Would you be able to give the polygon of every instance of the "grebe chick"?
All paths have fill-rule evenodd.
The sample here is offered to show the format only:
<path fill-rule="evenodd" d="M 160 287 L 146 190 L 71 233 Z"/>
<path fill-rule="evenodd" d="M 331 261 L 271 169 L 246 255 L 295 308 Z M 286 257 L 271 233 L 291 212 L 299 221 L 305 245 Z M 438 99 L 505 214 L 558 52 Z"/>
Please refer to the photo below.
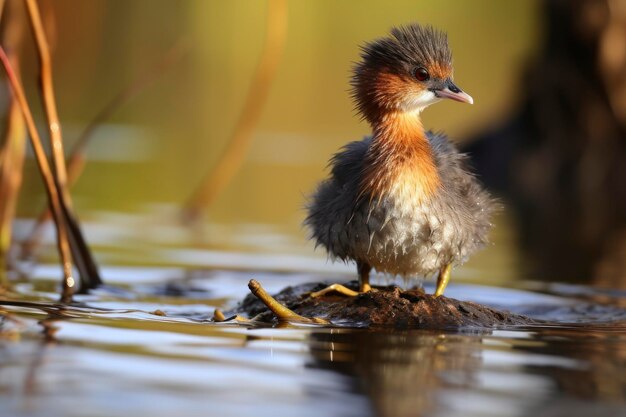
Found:
<path fill-rule="evenodd" d="M 361 292 L 370 291 L 369 274 L 373 267 L 376 271 L 409 278 L 439 275 L 435 295 L 442 295 L 448 283 L 452 266 L 460 264 L 486 244 L 494 202 L 467 168 L 466 159 L 443 134 L 424 131 L 419 114 L 428 106 L 445 98 L 471 104 L 474 100 L 452 82 L 452 59 L 446 34 L 430 27 L 413 24 L 391 30 L 391 35 L 362 46 L 361 61 L 356 65 L 352 79 L 353 95 L 358 110 L 371 126 L 372 135 L 362 140 L 349 143 L 331 159 L 332 175 L 320 184 L 311 199 L 305 224 L 309 227 L 317 245 L 324 246 L 333 259 L 356 260 Z M 351 295 L 358 294 L 337 283 L 315 294 L 316 297 L 331 290 Z"/>

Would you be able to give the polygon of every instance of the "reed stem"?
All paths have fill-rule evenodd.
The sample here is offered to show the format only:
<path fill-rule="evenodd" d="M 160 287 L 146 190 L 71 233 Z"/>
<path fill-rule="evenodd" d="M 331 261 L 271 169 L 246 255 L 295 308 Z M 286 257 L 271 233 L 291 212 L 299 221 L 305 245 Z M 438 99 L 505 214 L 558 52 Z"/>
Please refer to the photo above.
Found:
<path fill-rule="evenodd" d="M 12 92 L 19 105 L 27 127 L 41 176 L 43 180 L 57 230 L 57 240 L 62 266 L 64 277 L 61 301 L 67 303 L 71 302 L 75 285 L 75 281 L 73 277 L 73 265 L 67 228 L 64 217 L 63 212 L 62 202 L 57 183 L 56 183 L 49 164 L 29 106 L 25 96 L 23 88 L 19 79 L 16 75 L 6 54 L 3 47 L 0 46 L 0 59 L 8 77 Z"/>

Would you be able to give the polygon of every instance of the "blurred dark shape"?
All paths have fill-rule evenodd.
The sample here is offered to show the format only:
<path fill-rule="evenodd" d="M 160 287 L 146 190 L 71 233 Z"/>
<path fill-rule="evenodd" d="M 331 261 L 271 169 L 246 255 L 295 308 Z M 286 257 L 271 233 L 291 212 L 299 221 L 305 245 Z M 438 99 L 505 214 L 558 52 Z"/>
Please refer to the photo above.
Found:
<path fill-rule="evenodd" d="M 478 173 L 488 186 L 501 194 L 514 212 L 519 230 L 520 243 L 532 278 L 574 282 L 587 282 L 616 287 L 626 286 L 626 2 L 605 0 L 554 0 L 543 3 L 544 27 L 543 43 L 520 83 L 521 101 L 515 113 L 498 128 L 480 135 L 464 149 L 470 153 Z"/>

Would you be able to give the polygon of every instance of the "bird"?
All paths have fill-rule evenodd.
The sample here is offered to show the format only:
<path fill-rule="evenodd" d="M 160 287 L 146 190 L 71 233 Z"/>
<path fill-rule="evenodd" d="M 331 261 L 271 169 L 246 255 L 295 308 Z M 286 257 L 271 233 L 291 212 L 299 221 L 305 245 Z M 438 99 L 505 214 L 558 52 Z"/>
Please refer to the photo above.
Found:
<path fill-rule="evenodd" d="M 304 222 L 317 246 L 323 246 L 333 260 L 356 261 L 360 290 L 354 291 L 340 284 L 335 284 L 311 295 L 318 296 L 334 291 L 351 296 L 372 290 L 369 279 L 372 270 L 410 280 L 438 276 L 434 297 L 442 296 L 450 279 L 452 267 L 465 262 L 469 256 L 486 245 L 496 203 L 471 172 L 466 158 L 444 134 L 425 130 L 419 116 L 428 106 L 444 99 L 473 104 L 473 99 L 453 82 L 452 56 L 446 33 L 430 26 L 414 23 L 392 28 L 389 35 L 364 44 L 361 48 L 360 60 L 355 63 L 351 80 L 351 90 L 356 110 L 371 127 L 372 133 L 361 140 L 348 143 L 329 161 L 330 177 L 319 184 L 306 204 L 307 215 Z"/>

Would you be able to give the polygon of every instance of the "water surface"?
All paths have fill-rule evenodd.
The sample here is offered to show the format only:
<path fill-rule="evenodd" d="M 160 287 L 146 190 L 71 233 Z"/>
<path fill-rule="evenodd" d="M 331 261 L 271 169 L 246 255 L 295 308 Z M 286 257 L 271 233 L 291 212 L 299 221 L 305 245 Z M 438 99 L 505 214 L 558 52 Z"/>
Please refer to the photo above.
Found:
<path fill-rule="evenodd" d="M 271 293 L 289 285 L 319 280 L 351 279 L 352 266 L 329 264 L 309 249 L 282 250 L 293 243 L 290 236 L 255 225 L 241 226 L 233 246 L 184 245 L 188 232 L 162 222 L 160 227 L 171 231 L 168 243 L 151 241 L 138 248 L 135 234 L 102 221 L 86 226 L 101 259 L 116 260 L 122 265 L 102 269 L 108 287 L 78 298 L 75 306 L 64 307 L 57 304 L 58 265 L 21 265 L 31 278 L 16 285 L 12 300 L 0 303 L 7 316 L 3 319 L 0 343 L 0 414 L 15 416 L 106 416 L 125 415 L 244 416 L 527 416 L 626 416 L 626 315 L 624 294 L 615 290 L 518 280 L 486 285 L 476 278 L 486 271 L 476 264 L 459 269 L 446 295 L 479 302 L 549 321 L 550 325 L 504 329 L 464 329 L 458 332 L 408 330 L 396 331 L 290 326 L 278 328 L 209 323 L 215 307 L 230 308 L 247 294 L 247 280 L 257 278 Z M 244 242 L 258 242 L 258 236 L 264 236 L 265 254 Z M 433 290 L 433 282 L 425 282 L 427 292 Z M 107 248 L 108 238 L 120 243 Z M 136 248 L 121 255 L 126 246 Z"/>

